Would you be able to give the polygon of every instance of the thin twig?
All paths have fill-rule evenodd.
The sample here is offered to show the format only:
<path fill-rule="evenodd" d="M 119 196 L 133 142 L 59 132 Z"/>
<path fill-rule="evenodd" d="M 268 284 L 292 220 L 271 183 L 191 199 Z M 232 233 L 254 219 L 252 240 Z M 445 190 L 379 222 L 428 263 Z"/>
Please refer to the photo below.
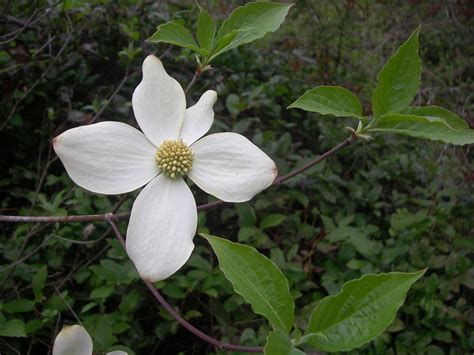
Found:
<path fill-rule="evenodd" d="M 38 223 L 55 222 L 67 223 L 68 222 L 85 222 L 102 221 L 107 222 L 108 214 L 96 214 L 92 215 L 83 215 L 61 216 L 27 216 L 5 215 L 0 215 L 0 222 L 34 222 Z M 277 177 L 271 186 L 277 186 L 293 177 L 302 173 L 319 163 L 343 148 L 353 143 L 356 138 L 353 135 L 313 160 L 285 175 L 280 177 Z M 198 211 L 211 209 L 226 204 L 226 202 L 220 200 L 196 206 Z M 130 212 L 123 212 L 113 215 L 118 220 L 127 220 L 130 216 Z"/>
<path fill-rule="evenodd" d="M 0 131 L 2 131 L 7 125 L 9 121 L 13 116 L 17 110 L 19 106 L 23 101 L 36 87 L 46 76 L 49 71 L 61 55 L 70 41 L 72 37 L 73 31 L 72 21 L 70 20 L 69 16 L 66 11 L 65 14 L 69 24 L 69 28 L 68 35 L 64 43 L 57 53 L 55 57 L 51 61 L 49 65 L 43 72 L 39 79 L 34 82 L 20 99 L 17 100 L 12 109 L 7 117 L 0 126 Z"/>
<path fill-rule="evenodd" d="M 172 306 L 168 303 L 154 286 L 153 284 L 142 279 L 145 284 L 157 302 L 179 323 L 187 330 L 201 339 L 220 349 L 258 353 L 264 352 L 262 347 L 254 347 L 242 346 L 223 342 L 204 333 L 195 327 L 180 316 Z M 125 248 L 125 241 L 118 227 L 115 222 L 116 218 L 113 214 L 110 213 L 105 216 L 107 216 L 107 220 L 121 245 Z"/>
<path fill-rule="evenodd" d="M 125 83 L 129 78 L 130 67 L 131 66 L 127 65 L 124 76 L 120 83 L 98 111 L 89 122 L 89 124 L 91 124 L 95 122 L 112 101 L 114 98 L 122 88 Z"/>
<path fill-rule="evenodd" d="M 188 85 L 185 90 L 185 94 L 188 95 L 191 89 L 197 81 L 201 73 L 197 68 L 196 70 L 193 77 L 191 81 Z"/>

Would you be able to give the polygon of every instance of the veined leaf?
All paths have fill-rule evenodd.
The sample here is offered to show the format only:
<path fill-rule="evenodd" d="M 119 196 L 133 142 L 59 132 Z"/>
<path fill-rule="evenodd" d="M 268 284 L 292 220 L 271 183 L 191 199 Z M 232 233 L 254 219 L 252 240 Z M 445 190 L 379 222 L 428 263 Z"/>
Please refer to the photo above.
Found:
<path fill-rule="evenodd" d="M 267 339 L 266 344 L 264 350 L 264 355 L 304 355 L 304 352 L 294 347 L 288 335 L 284 333 L 281 329 L 276 329 L 270 333 Z"/>
<path fill-rule="evenodd" d="M 307 111 L 319 113 L 323 115 L 332 115 L 338 117 L 352 117 L 359 118 L 363 117 L 362 108 L 359 100 L 355 95 L 345 88 L 333 86 L 320 86 L 313 89 L 309 90 L 287 108 L 300 108 Z"/>
<path fill-rule="evenodd" d="M 456 114 L 444 108 L 436 106 L 426 106 L 424 107 L 408 107 L 399 111 L 399 113 L 419 116 L 432 117 L 439 117 L 444 119 L 449 126 L 455 129 L 469 129 L 468 123 Z"/>
<path fill-rule="evenodd" d="M 375 275 L 366 275 L 358 279 L 346 283 L 338 294 L 324 298 L 313 311 L 303 339 L 309 344 L 319 350 L 331 352 L 340 351 L 347 351 L 361 346 L 381 334 L 392 322 L 395 317 L 396 313 L 403 303 L 410 286 L 424 274 L 425 270 L 412 273 L 403 273 L 397 272 Z"/>
<path fill-rule="evenodd" d="M 3 337 L 26 337 L 25 325 L 23 321 L 19 319 L 14 319 L 0 323 L 0 336 Z"/>
<path fill-rule="evenodd" d="M 397 51 L 389 60 L 378 75 L 378 84 L 373 93 L 372 98 L 372 109 L 375 117 L 377 118 L 387 113 L 399 110 L 408 106 L 412 101 L 417 91 L 420 84 L 421 72 L 421 61 L 418 52 L 419 45 L 418 40 L 420 28 L 417 28 L 405 43 L 401 45 Z"/>
<path fill-rule="evenodd" d="M 199 16 L 197 22 L 197 32 L 196 34 L 199 45 L 203 48 L 211 52 L 214 46 L 214 41 L 216 33 L 216 23 L 207 11 L 199 5 Z"/>
<path fill-rule="evenodd" d="M 234 32 L 236 33 L 235 37 L 224 47 L 223 46 L 218 53 L 216 50 L 212 57 L 214 57 L 240 45 L 251 42 L 257 39 L 264 37 L 266 33 L 276 31 L 283 22 L 292 4 L 288 4 L 267 2 L 253 2 L 245 5 L 234 10 L 230 15 L 223 23 L 218 32 L 217 39 L 218 40 Z"/>
<path fill-rule="evenodd" d="M 458 127 L 462 125 L 460 122 L 451 118 L 447 118 L 439 116 L 421 116 L 396 113 L 392 113 L 383 116 L 377 121 L 375 127 L 368 130 L 368 132 L 381 132 L 402 134 L 414 137 L 440 141 L 457 145 L 470 144 L 474 144 L 474 130 L 468 129 L 457 129 L 453 128 L 452 124 Z"/>
<path fill-rule="evenodd" d="M 188 48 L 198 53 L 202 53 L 202 51 L 199 47 L 195 40 L 190 31 L 177 22 L 173 21 L 163 24 L 159 25 L 157 31 L 146 41 L 157 43 L 161 42 L 183 47 Z"/>
<path fill-rule="evenodd" d="M 225 276 L 232 284 L 236 293 L 240 294 L 251 305 L 254 312 L 263 315 L 276 328 L 280 328 L 288 334 L 293 324 L 294 316 L 294 302 L 292 297 L 289 292 L 289 287 L 287 279 L 273 262 L 255 249 L 251 247 L 206 234 L 199 234 L 208 240 L 217 256 L 219 261 L 219 265 Z"/>

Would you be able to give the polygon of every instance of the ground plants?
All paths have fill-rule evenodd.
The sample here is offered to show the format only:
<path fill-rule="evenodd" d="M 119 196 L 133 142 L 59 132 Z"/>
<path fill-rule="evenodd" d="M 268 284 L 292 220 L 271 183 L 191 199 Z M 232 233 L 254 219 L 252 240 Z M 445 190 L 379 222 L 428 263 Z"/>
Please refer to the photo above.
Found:
<path fill-rule="evenodd" d="M 371 176 L 358 175 L 348 181 L 340 178 L 341 167 L 336 165 L 325 171 L 316 171 L 323 186 L 319 206 L 308 210 L 311 198 L 300 192 L 305 190 L 304 179 L 298 179 L 300 186 L 257 198 L 255 205 L 243 204 L 233 208 L 214 201 L 201 206 L 201 210 L 221 205 L 222 211 L 219 217 L 200 213 L 199 226 L 202 235 L 210 244 L 217 255 L 222 271 L 232 284 L 225 284 L 222 274 L 213 268 L 212 257 L 202 243 L 189 263 L 190 271 L 185 270 L 182 276 L 155 285 L 147 284 L 150 290 L 156 286 L 172 299 L 184 299 L 191 291 L 226 300 L 219 312 L 224 317 L 247 301 L 255 312 L 267 318 L 273 331 L 269 334 L 265 351 L 270 354 L 297 353 L 308 346 L 327 351 L 348 350 L 362 345 L 379 334 L 392 322 L 392 327 L 401 327 L 400 322 L 392 321 L 409 288 L 424 272 L 395 272 L 364 276 L 343 286 L 340 293 L 324 298 L 312 281 L 312 253 L 321 251 L 329 255 L 334 245 L 340 245 L 336 260 L 329 260 L 323 267 L 327 270 L 318 281 L 329 293 L 337 292 L 343 280 L 357 278 L 356 272 L 373 273 L 380 271 L 380 263 L 387 265 L 409 253 L 412 260 L 395 268 L 407 271 L 449 265 L 449 273 L 461 283 L 466 283 L 464 276 L 470 266 L 466 258 L 454 256 L 429 260 L 399 243 L 379 240 L 381 224 L 369 224 L 370 218 L 359 213 L 356 206 L 369 206 L 376 216 L 383 208 L 379 200 L 383 187 L 367 184 L 367 180 L 387 179 L 396 184 L 396 178 L 384 173 L 383 165 L 377 166 Z M 357 141 L 368 141 L 379 132 L 401 133 L 422 138 L 439 139 L 453 143 L 471 143 L 472 135 L 463 120 L 448 111 L 436 107 L 408 108 L 417 90 L 421 71 L 418 56 L 418 29 L 391 59 L 382 71 L 372 99 L 373 115 L 364 113 L 356 97 L 345 89 L 325 86 L 310 90 L 292 105 L 315 112 L 359 119 L 358 126 L 349 129 L 349 138 L 332 150 L 307 164 L 291 147 L 292 136 L 283 135 L 272 145 L 270 132 L 255 135 L 254 141 L 275 156 L 288 156 L 302 164 L 294 170 L 280 164 L 283 175 L 275 181 L 277 186 L 293 180 L 331 154 Z M 117 288 L 135 284 L 139 279 L 117 242 L 109 239 L 110 250 L 100 263 L 77 274 L 74 281 L 80 284 L 87 280 L 94 288 L 89 296 L 83 295 L 83 300 L 90 300 L 82 309 L 85 324 L 102 350 L 108 350 L 115 342 L 114 338 L 125 330 L 135 328 L 127 344 L 142 346 L 148 339 L 140 336 L 140 330 L 130 325 L 137 321 L 131 316 L 143 295 L 136 292 L 123 292 Z M 434 247 L 425 239 L 415 239 L 432 231 L 435 222 L 449 235 L 454 228 L 447 217 L 456 204 L 447 204 L 434 215 L 423 209 L 413 216 L 401 206 L 412 197 L 400 190 L 393 197 L 393 206 L 400 206 L 390 218 L 390 235 L 408 243 L 416 241 L 425 247 L 428 257 L 430 248 L 444 248 L 446 254 L 450 251 L 438 243 Z M 4 323 L 21 332 L 22 327 L 31 334 L 42 328 L 33 318 L 27 321 L 11 315 L 34 311 L 36 301 L 41 304 L 47 273 L 45 267 L 39 264 L 32 283 L 35 302 L 28 299 L 13 300 L 4 307 L 7 317 Z M 250 117 L 247 121 L 237 122 L 236 118 L 243 109 L 259 101 L 268 106 L 270 101 L 257 89 L 252 92 L 236 91 L 240 96 L 227 96 L 226 105 L 233 118 L 232 129 L 245 131 L 257 119 Z M 80 192 L 74 198 L 73 212 L 84 214 L 94 212 L 98 208 L 113 210 L 110 201 L 102 197 L 83 197 Z M 53 305 L 50 301 L 44 308 L 41 323 L 46 324 L 66 305 L 71 313 L 74 300 L 63 291 Z M 234 221 L 240 225 L 237 244 L 210 234 L 226 235 L 225 227 L 216 228 L 215 217 L 223 223 Z M 343 194 L 337 185 L 349 188 L 356 197 L 334 215 L 334 204 Z M 267 336 L 268 326 L 262 324 L 258 335 L 249 331 L 242 333 L 241 342 L 254 339 L 261 345 Z M 421 302 L 412 303 L 409 313 L 414 319 L 421 308 L 437 307 L 428 294 Z M 306 207 L 303 211 L 288 215 L 277 207 L 286 205 L 285 200 Z M 196 77 L 201 75 L 211 57 L 200 50 Z M 301 241 L 283 240 L 272 231 L 279 228 L 294 236 L 294 227 Z M 94 217 L 107 221 L 119 238 L 117 214 Z M 356 321 L 367 322 L 363 332 L 339 338 L 340 334 L 353 329 Z M 461 340 L 463 331 L 447 318 L 434 321 L 456 331 Z M 402 171 L 417 173 L 421 170 L 410 166 L 410 157 L 400 160 Z M 336 307 L 346 303 L 355 299 L 346 314 L 333 315 Z M 314 217 L 320 219 L 325 228 L 315 240 Z M 56 214 L 62 201 L 60 195 L 51 206 L 44 204 L 51 214 Z M 450 333 L 441 331 L 425 337 L 449 341 Z M 438 287 L 439 279 L 430 274 L 430 292 Z M 449 191 L 432 186 L 431 192 L 450 197 Z M 111 309 L 120 294 L 120 312 L 105 312 Z M 74 233 L 71 227 L 63 224 L 57 234 Z M 60 257 L 50 261 L 53 269 L 63 263 Z M 431 191 L 418 191 L 419 204 Z M 247 245 L 253 245 L 268 252 L 268 258 Z M 312 245 L 299 255 L 298 250 L 304 242 Z M 167 334 L 169 329 L 157 327 L 154 334 Z M 57 217 L 56 221 L 72 221 L 74 216 Z M 450 285 L 442 298 L 449 299 L 450 288 L 456 289 L 456 285 Z M 191 311 L 184 317 L 189 319 L 201 316 Z M 312 313 L 310 319 L 303 322 L 300 315 Z M 272 90 L 284 90 L 277 80 Z M 275 109 L 268 112 L 270 117 L 282 113 Z M 296 319 L 293 312 L 295 299 L 298 305 Z M 383 349 L 385 343 L 375 343 L 376 349 Z M 368 317 L 352 317 L 359 311 Z M 389 160 L 381 160 L 380 164 L 394 164 Z M 271 212 L 257 218 L 266 208 Z M 224 348 L 230 344 L 213 343 Z M 331 136 L 331 129 L 326 129 L 326 136 Z M 226 324 L 226 319 L 219 319 L 220 324 Z M 239 321 L 255 321 L 245 317 Z M 211 263 L 201 256 L 211 257 Z M 377 139 L 370 145 L 377 147 Z M 114 323 L 112 330 L 106 323 Z M 240 296 L 233 295 L 232 287 Z M 343 274 L 341 264 L 347 267 Z M 307 329 L 303 335 L 298 329 Z M 399 65 L 400 61 L 411 65 Z M 89 312 L 100 308 L 100 312 Z"/>

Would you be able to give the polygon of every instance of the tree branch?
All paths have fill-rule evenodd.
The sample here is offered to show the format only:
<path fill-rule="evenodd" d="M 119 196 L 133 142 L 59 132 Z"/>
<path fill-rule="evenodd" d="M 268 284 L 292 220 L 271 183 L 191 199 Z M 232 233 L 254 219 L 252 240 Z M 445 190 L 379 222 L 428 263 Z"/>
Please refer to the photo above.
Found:
<path fill-rule="evenodd" d="M 101 221 L 108 222 L 109 220 L 108 214 L 95 214 L 93 215 L 83 215 L 61 216 L 28 216 L 6 215 L 0 215 L 0 222 L 17 222 L 21 223 L 34 222 L 38 223 L 59 222 L 63 223 L 76 222 L 88 222 Z M 287 174 L 276 178 L 272 185 L 273 186 L 277 186 L 293 177 L 302 173 L 321 162 L 343 148 L 352 144 L 357 139 L 354 135 L 345 140 L 321 155 L 320 156 Z M 196 206 L 198 211 L 211 209 L 226 204 L 226 202 L 220 200 Z M 130 216 L 130 212 L 123 212 L 121 213 L 114 214 L 114 218 L 117 220 L 127 220 Z"/>
<path fill-rule="evenodd" d="M 204 333 L 182 318 L 179 314 L 163 297 L 150 281 L 148 282 L 142 279 L 142 280 L 155 299 L 167 312 L 187 330 L 202 340 L 207 342 L 220 349 L 258 353 L 264 352 L 262 347 L 254 347 L 242 346 L 223 342 L 212 337 Z M 118 218 L 111 213 L 105 215 L 106 220 L 110 225 L 117 239 L 125 250 L 125 241 L 118 227 L 115 222 Z"/>

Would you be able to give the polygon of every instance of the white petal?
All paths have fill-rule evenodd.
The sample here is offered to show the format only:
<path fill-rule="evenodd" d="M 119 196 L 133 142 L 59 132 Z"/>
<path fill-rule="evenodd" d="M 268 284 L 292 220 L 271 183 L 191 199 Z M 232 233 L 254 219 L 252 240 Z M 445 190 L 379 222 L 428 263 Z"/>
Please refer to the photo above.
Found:
<path fill-rule="evenodd" d="M 117 351 L 114 351 L 106 353 L 106 355 L 128 355 L 128 353 L 124 351 L 120 350 L 115 350 Z"/>
<path fill-rule="evenodd" d="M 161 174 L 148 184 L 140 193 L 134 203 L 131 214 L 127 232 L 126 245 L 127 252 L 142 278 L 148 281 L 153 282 L 164 279 L 175 273 L 189 258 L 194 247 L 193 240 L 197 226 L 197 213 L 195 200 L 189 188 L 181 177 L 173 181 L 165 175 Z"/>
<path fill-rule="evenodd" d="M 186 108 L 185 94 L 181 86 L 176 80 L 169 76 L 165 70 L 161 61 L 153 55 L 149 55 L 145 60 L 142 67 L 143 74 L 143 78 L 141 82 L 136 88 L 132 97 L 132 103 L 135 116 L 139 126 L 150 141 L 159 146 L 163 140 L 169 139 L 174 140 L 178 138 L 180 130 L 183 124 Z"/>
<path fill-rule="evenodd" d="M 214 115 L 213 106 L 217 99 L 217 94 L 214 90 L 209 90 L 204 93 L 196 104 L 186 110 L 184 123 L 180 134 L 180 138 L 189 145 L 193 143 L 207 133 L 213 123 Z"/>
<path fill-rule="evenodd" d="M 262 151 L 245 137 L 235 133 L 218 133 L 204 137 L 191 146 L 194 156 L 192 170 L 188 175 L 202 190 L 227 202 L 243 202 L 249 200 L 258 193 L 271 185 L 277 174 L 277 169 L 275 163 Z"/>
<path fill-rule="evenodd" d="M 60 333 L 57 336 L 54 342 L 52 354 L 55 355 L 91 355 L 93 350 L 93 345 L 92 340 L 86 330 L 82 326 L 78 325 L 71 326 L 64 326 Z"/>
<path fill-rule="evenodd" d="M 107 194 L 118 194 L 132 191 L 144 185 L 159 173 L 155 158 L 156 148 L 140 131 L 124 123 L 108 121 L 75 128 L 66 131 L 53 139 L 53 147 L 65 167 L 68 174 L 75 183 L 89 191 Z"/>

